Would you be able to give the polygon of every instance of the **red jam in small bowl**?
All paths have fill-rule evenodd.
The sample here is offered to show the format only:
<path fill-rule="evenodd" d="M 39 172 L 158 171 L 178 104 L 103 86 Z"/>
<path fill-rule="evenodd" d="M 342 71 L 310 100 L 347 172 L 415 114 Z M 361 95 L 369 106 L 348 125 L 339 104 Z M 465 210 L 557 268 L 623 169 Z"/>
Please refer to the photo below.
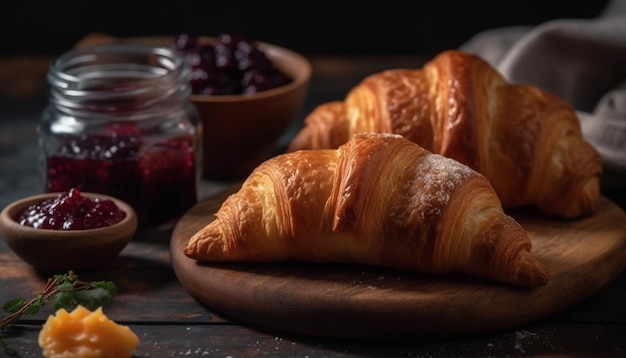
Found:
<path fill-rule="evenodd" d="M 31 205 L 18 215 L 17 220 L 20 224 L 36 228 L 58 230 L 83 230 L 94 229 L 109 226 L 117 223 L 121 221 L 126 217 L 126 213 L 122 210 L 112 201 L 108 199 L 89 198 L 82 195 L 79 189 L 73 188 L 68 191 L 60 194 L 55 198 L 43 200 L 37 203 Z"/>

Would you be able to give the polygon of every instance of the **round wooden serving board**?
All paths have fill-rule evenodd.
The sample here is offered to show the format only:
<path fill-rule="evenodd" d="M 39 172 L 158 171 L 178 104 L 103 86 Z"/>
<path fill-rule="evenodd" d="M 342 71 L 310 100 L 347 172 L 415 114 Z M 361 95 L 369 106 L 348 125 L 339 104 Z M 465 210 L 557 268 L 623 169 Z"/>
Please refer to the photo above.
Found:
<path fill-rule="evenodd" d="M 460 336 L 514 327 L 546 317 L 578 303 L 604 288 L 622 273 L 626 265 L 626 213 L 604 197 L 600 211 L 592 217 L 571 221 L 549 219 L 528 211 L 510 213 L 524 226 L 533 242 L 533 252 L 549 269 L 551 276 L 548 285 L 535 289 L 525 289 L 459 275 L 431 276 L 361 265 L 343 264 L 310 264 L 297 262 L 201 264 L 184 256 L 183 250 L 190 236 L 209 222 L 226 196 L 238 188 L 233 188 L 198 204 L 183 216 L 174 229 L 171 244 L 172 266 L 185 289 L 201 303 L 227 317 L 254 325 L 292 333 L 333 337 L 392 339 Z"/>

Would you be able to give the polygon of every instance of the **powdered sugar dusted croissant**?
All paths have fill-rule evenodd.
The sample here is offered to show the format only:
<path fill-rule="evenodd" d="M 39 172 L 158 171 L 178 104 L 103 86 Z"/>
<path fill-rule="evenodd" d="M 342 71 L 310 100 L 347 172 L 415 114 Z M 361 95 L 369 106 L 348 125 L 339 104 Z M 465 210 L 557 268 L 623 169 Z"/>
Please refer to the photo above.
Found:
<path fill-rule="evenodd" d="M 379 132 L 400 134 L 430 151 L 458 160 L 485 175 L 494 187 L 505 209 L 535 205 L 547 214 L 570 218 L 593 214 L 598 210 L 600 199 L 599 179 L 602 169 L 600 157 L 595 149 L 582 138 L 579 120 L 571 106 L 558 97 L 534 87 L 508 83 L 495 69 L 479 57 L 456 50 L 449 50 L 440 54 L 420 69 L 393 69 L 370 75 L 350 91 L 344 100 L 321 104 L 305 120 L 305 126 L 292 141 L 288 150 L 334 148 L 348 141 L 354 133 Z"/>
<path fill-rule="evenodd" d="M 542 264 L 531 252 L 531 242 L 523 228 L 511 217 L 504 213 L 497 195 L 484 176 L 456 161 L 430 152 L 398 134 L 359 134 L 338 149 L 297 151 L 276 156 L 259 165 L 245 181 L 239 191 L 229 196 L 215 215 L 215 219 L 190 238 L 184 252 L 188 257 L 203 261 L 272 261 L 293 259 L 311 262 L 348 262 L 382 266 L 433 274 L 462 272 L 479 277 L 517 285 L 531 287 L 546 284 L 549 275 Z"/>

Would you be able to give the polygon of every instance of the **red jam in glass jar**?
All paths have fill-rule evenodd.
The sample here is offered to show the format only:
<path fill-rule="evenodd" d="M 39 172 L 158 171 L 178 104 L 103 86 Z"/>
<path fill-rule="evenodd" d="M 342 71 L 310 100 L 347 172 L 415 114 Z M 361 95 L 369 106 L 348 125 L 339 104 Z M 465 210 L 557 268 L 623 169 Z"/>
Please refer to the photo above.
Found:
<path fill-rule="evenodd" d="M 182 57 L 169 48 L 120 44 L 110 44 L 73 50 L 56 59 L 52 64 L 48 76 L 50 87 L 50 104 L 44 112 L 39 128 L 42 157 L 41 163 L 46 192 L 67 191 L 72 188 L 111 195 L 129 203 L 137 213 L 140 228 L 156 226 L 177 218 L 197 202 L 197 186 L 200 172 L 199 163 L 201 130 L 195 109 L 190 101 L 189 68 Z"/>
<path fill-rule="evenodd" d="M 83 196 L 78 189 L 74 188 L 67 192 L 60 193 L 57 197 L 43 200 L 39 202 L 32 204 L 21 213 L 16 220 L 22 225 L 29 226 L 36 228 L 58 230 L 81 230 L 94 229 L 109 226 L 117 223 L 121 221 L 126 217 L 126 213 L 117 206 L 111 199 L 90 198 Z"/>

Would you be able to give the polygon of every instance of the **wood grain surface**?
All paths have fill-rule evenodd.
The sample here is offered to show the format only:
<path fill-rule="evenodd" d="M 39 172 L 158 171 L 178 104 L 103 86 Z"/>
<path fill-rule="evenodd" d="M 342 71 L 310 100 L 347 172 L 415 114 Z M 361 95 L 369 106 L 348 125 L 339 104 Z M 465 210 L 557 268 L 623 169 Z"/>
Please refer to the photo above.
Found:
<path fill-rule="evenodd" d="M 601 290 L 618 277 L 626 267 L 626 213 L 612 202 L 603 197 L 600 212 L 591 217 L 575 220 L 560 220 L 550 219 L 530 210 L 510 212 L 526 229 L 533 243 L 533 252 L 549 269 L 551 276 L 548 285 L 534 289 L 525 289 L 460 275 L 424 275 L 356 264 L 315 264 L 296 262 L 256 263 L 200 263 L 186 257 L 182 252 L 190 236 L 213 219 L 212 215 L 227 196 L 239 187 L 234 186 L 198 204 L 184 215 L 173 230 L 170 246 L 173 268 L 183 287 L 202 304 L 228 317 L 251 325 L 293 333 L 328 337 L 394 339 L 464 336 L 520 326 L 547 317 L 579 303 Z"/>

